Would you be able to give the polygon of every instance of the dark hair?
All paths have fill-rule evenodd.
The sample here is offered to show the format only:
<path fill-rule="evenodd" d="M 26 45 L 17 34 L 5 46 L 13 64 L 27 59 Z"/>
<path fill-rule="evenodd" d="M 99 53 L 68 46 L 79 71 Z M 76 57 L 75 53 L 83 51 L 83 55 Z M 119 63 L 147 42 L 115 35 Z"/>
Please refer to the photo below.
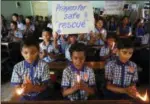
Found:
<path fill-rule="evenodd" d="M 108 33 L 107 37 L 105 38 L 108 39 L 112 38 L 116 40 L 116 33 L 115 33 L 111 32 L 113 33 Z"/>
<path fill-rule="evenodd" d="M 117 48 L 119 49 L 123 49 L 134 48 L 134 44 L 133 40 L 130 39 L 132 38 L 122 38 L 118 40 Z"/>
<path fill-rule="evenodd" d="M 72 44 L 69 50 L 71 56 L 72 56 L 73 52 L 77 51 L 75 52 L 82 52 L 80 51 L 84 52 L 85 57 L 86 55 L 86 46 L 82 43 L 74 43 L 76 44 Z"/>
<path fill-rule="evenodd" d="M 20 47 L 21 49 L 21 51 L 24 46 L 26 47 L 35 46 L 39 51 L 39 44 L 35 38 L 36 37 L 28 37 L 21 42 L 21 47 Z"/>
<path fill-rule="evenodd" d="M 52 35 L 53 30 L 51 28 L 47 27 L 43 29 L 42 32 L 48 32 Z"/>
<path fill-rule="evenodd" d="M 17 28 L 17 22 L 15 21 L 11 21 L 11 23 L 15 25 Z"/>
<path fill-rule="evenodd" d="M 123 16 L 121 20 L 122 21 L 126 18 L 130 19 L 129 18 L 128 16 Z"/>
<path fill-rule="evenodd" d="M 18 18 L 18 14 L 17 13 L 13 13 L 12 16 L 14 16 Z"/>
<path fill-rule="evenodd" d="M 29 16 L 27 16 L 26 19 L 29 19 L 31 22 L 31 17 Z"/>

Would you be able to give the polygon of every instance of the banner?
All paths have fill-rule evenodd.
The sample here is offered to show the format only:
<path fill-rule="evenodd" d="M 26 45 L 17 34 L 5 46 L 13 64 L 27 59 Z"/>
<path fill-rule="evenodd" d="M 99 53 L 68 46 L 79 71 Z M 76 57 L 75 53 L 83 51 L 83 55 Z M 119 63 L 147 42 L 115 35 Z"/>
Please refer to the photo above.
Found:
<path fill-rule="evenodd" d="M 52 19 L 53 31 L 58 33 L 59 34 L 67 34 L 84 33 L 89 33 L 90 31 L 94 31 L 94 20 L 92 4 L 88 1 L 53 1 L 52 4 Z"/>

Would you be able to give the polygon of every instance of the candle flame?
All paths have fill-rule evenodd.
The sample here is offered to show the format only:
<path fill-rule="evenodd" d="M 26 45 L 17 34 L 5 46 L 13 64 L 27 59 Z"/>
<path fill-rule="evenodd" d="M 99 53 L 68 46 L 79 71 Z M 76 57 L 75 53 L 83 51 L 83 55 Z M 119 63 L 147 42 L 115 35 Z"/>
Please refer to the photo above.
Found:
<path fill-rule="evenodd" d="M 138 93 L 137 92 L 137 97 L 141 99 L 143 101 L 148 101 L 148 99 L 147 90 L 144 96 L 142 96 Z"/>
<path fill-rule="evenodd" d="M 80 83 L 80 77 L 81 76 L 77 75 L 77 82 Z"/>
<path fill-rule="evenodd" d="M 17 94 L 20 95 L 24 92 L 24 89 L 22 88 L 17 88 L 16 91 Z"/>
<path fill-rule="evenodd" d="M 114 41 L 111 49 L 113 50 L 115 45 L 115 43 Z"/>
<path fill-rule="evenodd" d="M 127 35 L 130 36 L 131 36 L 131 32 Z"/>

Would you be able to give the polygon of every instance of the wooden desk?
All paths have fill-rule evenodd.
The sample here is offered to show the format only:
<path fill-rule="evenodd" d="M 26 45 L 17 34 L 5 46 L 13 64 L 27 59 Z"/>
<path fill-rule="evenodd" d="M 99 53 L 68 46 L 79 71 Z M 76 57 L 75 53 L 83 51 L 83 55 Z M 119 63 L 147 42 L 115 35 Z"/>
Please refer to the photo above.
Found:
<path fill-rule="evenodd" d="M 49 63 L 50 70 L 51 69 L 58 70 L 62 70 L 66 68 L 67 66 L 67 62 L 51 62 L 53 63 Z M 99 61 L 101 62 L 85 62 L 86 65 L 94 69 L 94 70 L 98 70 L 99 69 L 100 70 L 104 68 L 105 62 L 103 61 Z"/>
<path fill-rule="evenodd" d="M 73 101 L 75 102 L 68 101 L 59 100 L 55 101 L 34 101 L 26 102 L 28 101 L 22 102 L 0 102 L 3 104 L 144 104 L 142 102 L 138 102 L 134 100 L 94 100 L 80 101 Z"/>

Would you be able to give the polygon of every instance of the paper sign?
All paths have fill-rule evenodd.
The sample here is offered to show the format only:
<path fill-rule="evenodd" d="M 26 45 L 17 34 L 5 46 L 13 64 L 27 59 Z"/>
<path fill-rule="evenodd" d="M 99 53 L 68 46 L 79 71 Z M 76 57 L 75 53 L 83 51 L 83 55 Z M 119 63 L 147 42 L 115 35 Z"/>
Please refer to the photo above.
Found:
<path fill-rule="evenodd" d="M 94 20 L 92 4 L 91 5 L 90 1 L 53 1 L 52 4 L 52 17 L 53 31 L 58 33 L 59 34 L 67 34 L 84 33 L 89 33 L 90 31 L 94 31 Z"/>

